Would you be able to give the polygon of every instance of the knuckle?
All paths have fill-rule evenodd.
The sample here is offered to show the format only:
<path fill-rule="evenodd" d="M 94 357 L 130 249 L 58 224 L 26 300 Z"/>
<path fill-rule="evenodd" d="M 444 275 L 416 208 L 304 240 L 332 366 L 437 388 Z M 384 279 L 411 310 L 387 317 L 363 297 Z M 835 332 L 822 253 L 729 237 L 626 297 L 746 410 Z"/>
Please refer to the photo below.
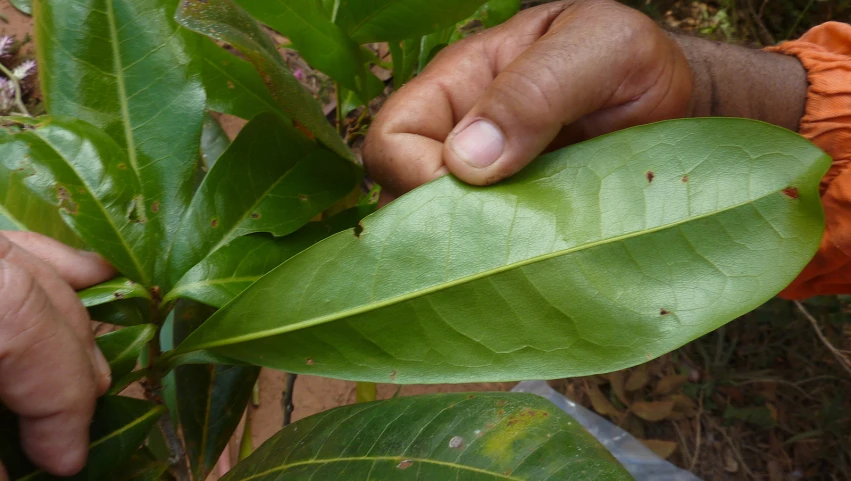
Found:
<path fill-rule="evenodd" d="M 36 280 L 24 269 L 14 264 L 0 258 L 0 320 L 16 317 L 26 310 L 28 302 L 35 294 L 39 287 Z"/>
<path fill-rule="evenodd" d="M 493 85 L 496 96 L 503 100 L 498 104 L 521 107 L 526 112 L 534 112 L 534 118 L 544 118 L 553 112 L 557 102 L 551 93 L 555 91 L 553 83 L 557 82 L 556 75 L 549 65 L 542 65 L 541 68 L 536 68 L 534 77 L 525 72 L 514 70 L 506 70 L 501 75 L 501 81 Z"/>

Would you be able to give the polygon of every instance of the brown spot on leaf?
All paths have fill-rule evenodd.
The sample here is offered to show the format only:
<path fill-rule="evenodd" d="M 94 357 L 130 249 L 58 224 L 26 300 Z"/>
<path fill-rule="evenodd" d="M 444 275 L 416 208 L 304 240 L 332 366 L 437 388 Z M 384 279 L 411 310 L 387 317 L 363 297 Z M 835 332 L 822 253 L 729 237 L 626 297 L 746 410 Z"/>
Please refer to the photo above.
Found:
<path fill-rule="evenodd" d="M 255 212 L 251 214 L 251 218 L 256 220 L 257 219 L 258 219 L 262 216 L 259 213 Z"/>
<path fill-rule="evenodd" d="M 118 300 L 121 299 L 122 299 L 125 297 L 124 293 L 120 292 L 115 292 L 113 295 L 114 298 Z"/>
<path fill-rule="evenodd" d="M 311 358 L 307 358 L 306 361 L 306 365 L 311 366 L 315 365 L 314 364 L 314 360 Z"/>
<path fill-rule="evenodd" d="M 683 183 L 685 183 L 689 182 L 689 177 L 688 175 L 684 175 L 681 180 L 682 180 Z"/>
<path fill-rule="evenodd" d="M 228 80 L 227 83 L 228 88 L 231 89 L 235 89 L 235 85 L 234 84 L 232 81 Z"/>
<path fill-rule="evenodd" d="M 653 180 L 655 176 L 655 174 L 651 171 L 647 171 L 646 176 L 648 183 L 651 183 Z"/>
<path fill-rule="evenodd" d="M 449 441 L 449 447 L 453 449 L 463 449 L 464 445 L 464 439 L 460 436 L 453 436 Z"/>
<path fill-rule="evenodd" d="M 392 370 L 390 374 L 390 380 L 394 382 L 397 376 L 397 370 Z"/>
<path fill-rule="evenodd" d="M 793 199 L 798 199 L 799 197 L 799 193 L 797 188 L 795 187 L 788 187 L 782 190 L 783 195 L 785 195 Z"/>
<path fill-rule="evenodd" d="M 126 170 L 127 167 L 125 163 L 119 163 L 118 165 L 117 163 L 117 168 L 121 170 Z"/>
<path fill-rule="evenodd" d="M 411 460 L 402 460 L 396 467 L 403 470 L 409 468 L 415 463 Z"/>
<path fill-rule="evenodd" d="M 361 222 L 357 222 L 359 223 L 353 229 L 355 237 L 361 238 L 360 237 L 364 230 L 364 228 Z"/>
<path fill-rule="evenodd" d="M 306 201 L 308 200 L 308 196 L 304 194 L 299 194 L 298 197 L 301 201 Z"/>
<path fill-rule="evenodd" d="M 666 316 L 670 314 L 671 313 L 667 310 L 663 308 L 661 309 L 660 310 L 660 315 L 662 316 Z"/>
<path fill-rule="evenodd" d="M 219 221 L 217 218 L 213 218 L 211 222 L 211 226 L 214 228 L 218 227 L 219 223 Z"/>
<path fill-rule="evenodd" d="M 311 140 L 315 140 L 315 136 L 307 127 L 296 121 L 293 121 L 293 123 L 294 127 L 298 129 L 300 131 Z"/>
<path fill-rule="evenodd" d="M 59 207 L 63 210 L 69 214 L 74 215 L 78 214 L 78 207 L 76 203 L 72 200 L 70 192 L 62 185 L 57 184 L 56 189 L 57 197 L 59 201 Z"/>
<path fill-rule="evenodd" d="M 151 210 L 154 214 L 155 213 L 159 212 L 159 201 L 154 201 L 151 206 Z"/>

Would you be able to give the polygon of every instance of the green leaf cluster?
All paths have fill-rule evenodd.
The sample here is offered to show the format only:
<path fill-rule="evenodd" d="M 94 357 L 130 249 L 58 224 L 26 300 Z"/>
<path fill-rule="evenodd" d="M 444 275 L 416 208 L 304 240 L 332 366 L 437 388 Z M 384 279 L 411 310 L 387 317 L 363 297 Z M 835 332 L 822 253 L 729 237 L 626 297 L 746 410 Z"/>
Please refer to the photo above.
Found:
<path fill-rule="evenodd" d="M 186 471 L 197 481 L 208 476 L 247 409 L 261 367 L 367 382 L 435 383 L 565 377 L 609 372 L 661 355 L 758 306 L 779 291 L 802 269 L 817 248 L 824 226 L 817 185 L 831 160 L 794 133 L 761 123 L 737 119 L 692 119 L 654 124 L 611 134 L 544 156 L 514 178 L 490 188 L 472 187 L 447 175 L 377 211 L 359 187 L 364 176 L 357 157 L 287 65 L 265 24 L 283 35 L 311 65 L 328 75 L 353 106 L 368 102 L 385 88 L 372 71 L 381 62 L 363 45 L 388 41 L 396 86 L 412 78 L 442 48 L 473 29 L 498 25 L 519 10 L 518 0 L 184 0 L 35 0 L 36 44 L 47 117 L 6 119 L 0 129 L 0 229 L 32 230 L 102 254 L 123 276 L 78 293 L 93 319 L 122 327 L 96 339 L 114 374 L 110 394 L 100 401 L 92 428 L 89 466 L 77 479 L 169 479 Z M 357 404 L 323 413 L 286 428 L 235 467 L 226 479 L 446 479 L 573 479 L 579 469 L 598 479 L 630 479 L 620 466 L 577 424 L 539 398 L 521 394 L 427 396 Z M 25 460 L 13 415 L 0 406 L 0 457 L 13 480 L 52 479 Z M 147 402 L 118 395 L 126 385 L 145 378 Z M 247 121 L 231 140 L 217 120 L 224 113 Z M 176 439 L 174 422 L 183 436 L 186 461 L 171 457 Z M 361 400 L 374 399 L 374 384 L 361 384 Z"/>

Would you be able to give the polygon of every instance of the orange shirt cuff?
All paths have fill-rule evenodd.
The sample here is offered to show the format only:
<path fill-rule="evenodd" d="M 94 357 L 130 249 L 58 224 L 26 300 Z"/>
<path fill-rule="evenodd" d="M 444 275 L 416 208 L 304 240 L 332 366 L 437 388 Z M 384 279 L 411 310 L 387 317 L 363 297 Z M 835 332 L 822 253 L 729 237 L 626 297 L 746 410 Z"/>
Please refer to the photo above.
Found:
<path fill-rule="evenodd" d="M 828 22 L 812 29 L 798 40 L 785 42 L 765 50 L 796 56 L 807 71 L 809 83 L 805 113 L 800 123 L 799 133 L 813 142 L 833 158 L 832 166 L 821 182 L 822 201 L 826 218 L 826 230 L 817 254 L 796 280 L 781 293 L 782 298 L 796 299 L 832 294 L 851 294 L 851 168 L 851 59 L 851 25 L 838 22 Z"/>

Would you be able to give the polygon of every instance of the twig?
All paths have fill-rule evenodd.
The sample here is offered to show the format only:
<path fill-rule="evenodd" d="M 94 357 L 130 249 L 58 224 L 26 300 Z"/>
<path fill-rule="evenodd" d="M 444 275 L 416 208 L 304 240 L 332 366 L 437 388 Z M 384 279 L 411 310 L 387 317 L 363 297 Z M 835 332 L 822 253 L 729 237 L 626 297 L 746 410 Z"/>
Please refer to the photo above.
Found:
<path fill-rule="evenodd" d="M 158 423 L 169 450 L 170 455 L 169 459 L 170 471 L 177 481 L 190 481 L 185 450 L 181 441 L 171 421 L 170 416 L 165 415 L 160 418 Z"/>
<path fill-rule="evenodd" d="M 20 112 L 18 113 L 28 117 L 32 117 L 22 100 L 22 93 L 20 85 L 16 77 L 5 66 L 0 63 L 0 71 L 7 77 L 9 82 L 11 82 L 14 87 L 15 93 L 15 102 L 17 106 Z"/>
<path fill-rule="evenodd" d="M 843 369 L 851 375 L 851 361 L 825 337 L 820 327 L 818 322 L 808 311 L 803 304 L 798 301 L 794 301 L 795 305 L 804 316 L 808 319 L 822 344 L 828 349 Z"/>
<path fill-rule="evenodd" d="M 701 387 L 699 398 L 699 402 L 698 411 L 696 417 L 696 425 L 695 432 L 696 430 L 694 454 L 690 462 L 689 471 L 693 472 L 699 458 L 701 447 L 702 425 L 703 403 L 704 396 L 703 395 L 703 390 Z"/>
<path fill-rule="evenodd" d="M 282 400 L 283 416 L 283 426 L 286 427 L 291 423 L 292 412 L 294 411 L 293 396 L 295 382 L 297 378 L 297 374 L 287 373 L 286 376 L 286 385 Z"/>

